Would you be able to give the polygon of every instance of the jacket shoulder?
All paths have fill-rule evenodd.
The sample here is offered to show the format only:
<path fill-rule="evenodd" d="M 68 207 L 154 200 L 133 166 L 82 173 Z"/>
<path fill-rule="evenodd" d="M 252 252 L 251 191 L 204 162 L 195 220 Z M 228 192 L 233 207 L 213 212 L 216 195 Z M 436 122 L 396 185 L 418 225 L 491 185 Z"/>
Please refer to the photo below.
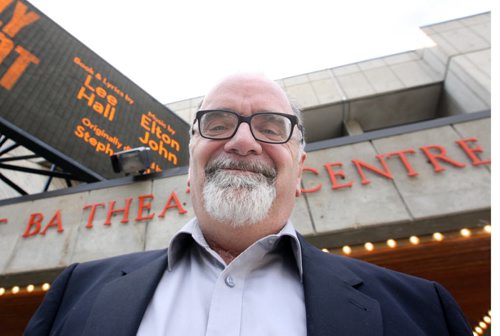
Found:
<path fill-rule="evenodd" d="M 432 281 L 408 274 L 396 271 L 361 260 L 353 258 L 330 254 L 328 257 L 336 260 L 335 262 L 340 263 L 363 278 L 368 278 L 371 280 L 383 282 L 395 282 L 399 281 L 415 283 L 420 283 L 423 285 L 431 285 Z"/>
<path fill-rule="evenodd" d="M 167 250 L 163 249 L 164 250 L 157 250 L 136 252 L 107 258 L 84 262 L 78 263 L 75 270 L 80 271 L 91 271 L 93 270 L 98 271 L 102 269 L 107 270 L 113 270 L 118 268 L 126 270 L 131 270 L 139 267 L 159 258 L 166 256 Z"/>
<path fill-rule="evenodd" d="M 458 305 L 449 293 L 440 285 L 433 281 L 402 273 L 382 267 L 354 258 L 325 253 L 305 242 L 303 246 L 304 258 L 304 267 L 314 272 L 313 279 L 304 273 L 306 279 L 309 279 L 309 283 L 314 283 L 315 278 L 320 277 L 336 278 L 354 287 L 357 291 L 378 302 L 385 325 L 391 325 L 393 330 L 403 331 L 412 329 L 427 330 L 427 334 L 438 335 L 470 335 L 471 331 Z"/>
<path fill-rule="evenodd" d="M 25 335 L 60 334 L 66 325 L 71 326 L 78 326 L 78 332 L 74 331 L 75 335 L 81 333 L 85 324 L 90 311 L 99 292 L 106 284 L 120 278 L 125 274 L 142 268 L 164 257 L 166 266 L 166 250 L 156 250 L 154 251 L 139 252 L 92 261 L 72 264 L 61 273 L 53 283 L 51 289 L 46 295 L 42 303 L 30 321 L 25 331 Z"/>
<path fill-rule="evenodd" d="M 310 264 L 319 264 L 323 268 L 331 269 L 340 278 L 345 282 L 354 285 L 363 283 L 368 280 L 373 283 L 377 283 L 382 285 L 387 283 L 400 282 L 404 283 L 409 282 L 413 284 L 417 283 L 428 287 L 432 282 L 424 279 L 392 270 L 370 263 L 350 257 L 342 256 L 324 252 L 309 243 L 302 237 L 300 237 L 304 261 Z"/>

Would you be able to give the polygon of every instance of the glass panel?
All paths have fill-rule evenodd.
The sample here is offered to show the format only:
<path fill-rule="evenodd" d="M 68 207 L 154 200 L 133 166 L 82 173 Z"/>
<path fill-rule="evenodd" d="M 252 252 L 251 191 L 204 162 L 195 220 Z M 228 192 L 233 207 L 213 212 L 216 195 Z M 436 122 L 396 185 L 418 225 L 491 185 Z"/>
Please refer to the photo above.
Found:
<path fill-rule="evenodd" d="M 255 137 L 259 140 L 273 142 L 281 142 L 287 140 L 290 135 L 291 131 L 291 121 L 287 118 L 283 116 L 275 114 L 259 114 L 261 115 L 256 115 L 252 118 L 251 125 Z"/>
<path fill-rule="evenodd" d="M 201 133 L 205 136 L 216 138 L 221 138 L 230 137 L 233 133 L 238 123 L 238 117 L 234 114 L 222 111 L 213 111 L 207 113 L 203 115 L 200 121 L 201 127 Z"/>

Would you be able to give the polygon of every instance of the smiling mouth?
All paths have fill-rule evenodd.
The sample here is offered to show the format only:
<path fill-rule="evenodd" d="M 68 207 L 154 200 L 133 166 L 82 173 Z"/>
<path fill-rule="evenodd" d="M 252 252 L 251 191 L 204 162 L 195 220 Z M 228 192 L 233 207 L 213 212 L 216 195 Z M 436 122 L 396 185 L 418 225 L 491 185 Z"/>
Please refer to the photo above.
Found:
<path fill-rule="evenodd" d="M 217 159 L 205 168 L 205 173 L 208 177 L 214 174 L 219 170 L 235 175 L 247 176 L 254 175 L 261 175 L 268 179 L 275 180 L 277 173 L 275 169 L 258 162 L 248 162 L 228 160 L 221 159 Z"/>
<path fill-rule="evenodd" d="M 250 174 L 258 174 L 265 175 L 261 172 L 251 170 L 235 168 L 219 168 L 222 170 L 235 174 L 243 175 Z"/>

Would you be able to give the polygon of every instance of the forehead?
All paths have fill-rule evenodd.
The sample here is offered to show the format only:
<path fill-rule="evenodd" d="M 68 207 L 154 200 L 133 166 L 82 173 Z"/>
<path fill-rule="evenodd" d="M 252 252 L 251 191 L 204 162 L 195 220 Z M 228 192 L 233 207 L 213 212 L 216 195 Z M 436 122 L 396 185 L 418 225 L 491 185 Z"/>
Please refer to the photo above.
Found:
<path fill-rule="evenodd" d="M 290 104 L 286 95 L 282 89 L 275 83 L 269 80 L 257 77 L 235 77 L 223 81 L 205 96 L 201 109 L 226 109 L 243 114 L 252 114 L 258 112 L 279 112 L 293 114 Z"/>

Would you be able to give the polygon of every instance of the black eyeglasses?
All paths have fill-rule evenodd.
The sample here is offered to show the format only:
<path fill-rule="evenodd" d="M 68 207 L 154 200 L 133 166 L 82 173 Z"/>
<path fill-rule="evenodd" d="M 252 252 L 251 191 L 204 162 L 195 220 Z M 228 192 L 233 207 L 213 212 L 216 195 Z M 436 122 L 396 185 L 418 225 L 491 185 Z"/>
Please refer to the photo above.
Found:
<path fill-rule="evenodd" d="M 224 140 L 232 138 L 236 133 L 239 127 L 242 122 L 249 124 L 252 135 L 258 141 L 274 144 L 282 144 L 288 142 L 293 133 L 294 126 L 296 125 L 303 136 L 303 126 L 299 125 L 297 116 L 283 113 L 271 112 L 256 113 L 250 116 L 242 116 L 232 111 L 220 110 L 201 110 L 197 112 L 193 125 L 198 121 L 200 135 L 205 138 L 216 140 Z"/>

